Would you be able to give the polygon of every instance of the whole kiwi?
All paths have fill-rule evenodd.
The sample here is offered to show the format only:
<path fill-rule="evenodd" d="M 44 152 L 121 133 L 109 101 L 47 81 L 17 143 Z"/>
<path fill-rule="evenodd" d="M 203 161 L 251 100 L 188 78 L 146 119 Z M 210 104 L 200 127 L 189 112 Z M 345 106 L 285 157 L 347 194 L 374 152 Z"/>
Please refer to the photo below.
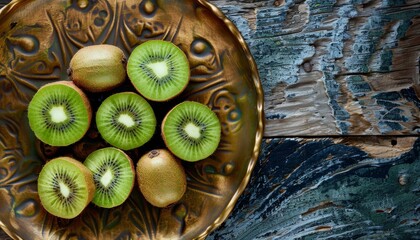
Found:
<path fill-rule="evenodd" d="M 75 53 L 70 62 L 68 71 L 69 79 L 71 80 L 79 87 L 90 92 L 102 92 L 110 90 L 124 82 L 126 77 L 126 64 L 127 60 L 123 51 L 118 47 L 106 44 L 101 44 L 99 45 L 93 45 L 82 48 Z"/>
<path fill-rule="evenodd" d="M 147 201 L 154 206 L 163 208 L 179 201 L 185 193 L 187 184 L 185 171 L 180 161 L 171 154 L 168 150 L 162 149 L 157 149 L 149 152 L 142 156 L 138 162 L 136 170 L 138 183 L 141 191 Z"/>

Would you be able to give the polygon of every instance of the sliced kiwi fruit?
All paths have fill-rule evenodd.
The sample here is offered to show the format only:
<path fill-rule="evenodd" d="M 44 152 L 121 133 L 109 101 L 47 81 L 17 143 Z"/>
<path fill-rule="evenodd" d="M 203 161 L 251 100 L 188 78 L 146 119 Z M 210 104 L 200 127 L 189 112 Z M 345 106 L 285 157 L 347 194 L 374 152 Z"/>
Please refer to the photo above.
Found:
<path fill-rule="evenodd" d="M 187 184 L 185 171 L 179 160 L 173 156 L 170 152 L 164 149 L 157 149 L 149 152 L 142 156 L 137 163 L 136 170 L 139 187 L 143 195 L 148 202 L 154 206 L 162 208 L 166 207 L 179 201 L 185 193 Z"/>
<path fill-rule="evenodd" d="M 130 150 L 141 146 L 150 140 L 154 134 L 156 126 L 156 118 L 153 110 L 149 103 L 144 98 L 137 94 L 132 92 L 123 92 L 111 95 L 102 102 L 96 113 L 96 124 L 99 132 L 104 140 L 113 146 L 125 150 Z"/>
<path fill-rule="evenodd" d="M 46 211 L 57 217 L 69 219 L 74 218 L 82 212 L 91 201 L 94 195 L 95 189 L 92 172 L 80 162 L 72 158 L 66 157 L 60 157 L 51 160 L 45 164 L 40 173 L 38 179 L 38 192 L 41 204 L 42 204 Z"/>
<path fill-rule="evenodd" d="M 189 81 L 190 72 L 188 59 L 183 51 L 171 42 L 160 40 L 150 40 L 141 44 L 134 49 L 128 58 L 127 71 L 128 76 L 137 91 L 147 99 L 160 102 L 169 100 L 180 94 L 185 88 Z"/>
<path fill-rule="evenodd" d="M 39 140 L 52 146 L 67 146 L 76 142 L 82 138 L 89 128 L 91 120 L 91 107 L 87 97 L 79 88 L 69 81 L 59 81 L 53 83 L 47 84 L 40 88 L 33 97 L 28 106 L 28 116 L 30 127 L 33 131 Z"/>
<path fill-rule="evenodd" d="M 120 85 L 125 81 L 126 73 L 126 62 L 127 60 L 123 51 L 119 48 L 115 46 L 106 44 L 102 44 L 98 45 L 93 45 L 82 48 L 75 53 L 71 59 L 68 71 L 69 79 L 73 81 L 78 86 L 84 90 L 91 92 L 102 92 L 110 90 Z"/>
<path fill-rule="evenodd" d="M 135 170 L 131 158 L 121 150 L 113 147 L 106 147 L 108 148 L 99 149 L 91 153 L 84 162 L 84 165 L 92 171 L 96 189 L 92 202 L 99 207 L 108 208 L 119 206 L 127 199 L 131 192 L 135 181 Z"/>
<path fill-rule="evenodd" d="M 207 106 L 198 102 L 186 101 L 177 105 L 168 112 L 163 121 L 161 126 L 163 139 L 166 145 L 171 152 L 178 157 L 184 160 L 193 162 L 207 158 L 216 150 L 219 144 L 221 135 L 221 124 L 216 114 Z"/>

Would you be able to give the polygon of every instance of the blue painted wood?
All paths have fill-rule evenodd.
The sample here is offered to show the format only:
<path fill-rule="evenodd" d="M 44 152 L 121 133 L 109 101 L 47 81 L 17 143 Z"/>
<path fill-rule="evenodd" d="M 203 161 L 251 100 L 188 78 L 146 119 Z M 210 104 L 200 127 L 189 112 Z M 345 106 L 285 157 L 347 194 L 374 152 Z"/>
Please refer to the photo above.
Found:
<path fill-rule="evenodd" d="M 264 143 L 261 157 L 253 173 L 248 187 L 240 198 L 232 214 L 222 226 L 210 235 L 208 239 L 355 239 L 420 239 L 420 140 L 415 141 L 412 149 L 396 157 L 391 158 L 371 157 L 369 153 L 358 147 L 346 144 L 338 144 L 330 139 L 273 139 Z M 389 148 L 393 147 L 390 141 Z"/>
<path fill-rule="evenodd" d="M 420 44 L 420 2 L 416 0 L 397 1 L 353 0 L 309 0 L 305 1 L 285 0 L 268 1 L 224 0 L 210 0 L 215 4 L 237 25 L 251 49 L 258 66 L 265 93 L 265 111 L 267 118 L 266 136 L 373 135 L 393 135 L 418 134 L 420 108 L 411 101 L 402 96 L 384 105 L 375 97 L 379 94 L 392 96 L 407 91 L 418 101 L 420 94 L 419 66 Z"/>

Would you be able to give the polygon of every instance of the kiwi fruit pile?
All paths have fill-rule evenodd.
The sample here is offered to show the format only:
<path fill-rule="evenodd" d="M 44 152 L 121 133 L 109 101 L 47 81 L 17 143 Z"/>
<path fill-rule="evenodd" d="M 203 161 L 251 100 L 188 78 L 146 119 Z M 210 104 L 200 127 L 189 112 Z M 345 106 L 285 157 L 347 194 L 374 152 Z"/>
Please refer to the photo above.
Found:
<path fill-rule="evenodd" d="M 74 146 L 91 133 L 92 129 L 96 129 L 104 144 L 79 158 L 69 155 L 57 156 L 47 160 L 38 177 L 38 191 L 41 203 L 48 212 L 58 217 L 70 219 L 79 215 L 91 203 L 100 208 L 112 208 L 123 204 L 130 195 L 133 187 L 137 184 L 143 196 L 151 205 L 161 208 L 171 206 L 182 199 L 187 187 L 187 179 L 182 161 L 195 162 L 208 158 L 217 150 L 221 136 L 221 125 L 217 116 L 207 105 L 193 101 L 181 101 L 177 98 L 189 84 L 190 72 L 189 61 L 182 49 L 170 42 L 162 40 L 150 40 L 136 46 L 127 59 L 122 50 L 116 46 L 103 44 L 84 47 L 73 55 L 69 65 L 68 73 L 69 79 L 47 84 L 41 87 L 32 98 L 28 106 L 28 118 L 31 130 L 39 141 L 50 146 L 64 148 Z"/>

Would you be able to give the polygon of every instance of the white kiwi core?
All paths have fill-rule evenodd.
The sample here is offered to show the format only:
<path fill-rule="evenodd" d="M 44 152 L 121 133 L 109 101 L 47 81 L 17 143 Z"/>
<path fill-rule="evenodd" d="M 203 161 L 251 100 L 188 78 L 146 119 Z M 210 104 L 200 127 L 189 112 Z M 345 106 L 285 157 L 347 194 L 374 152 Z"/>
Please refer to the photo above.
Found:
<path fill-rule="evenodd" d="M 105 187 L 108 187 L 111 182 L 113 178 L 113 175 L 110 169 L 109 168 L 101 178 L 100 180 L 101 184 Z"/>
<path fill-rule="evenodd" d="M 66 121 L 68 118 L 64 109 L 64 107 L 60 106 L 55 106 L 50 109 L 49 113 L 52 121 L 56 123 L 60 123 Z"/>
<path fill-rule="evenodd" d="M 169 72 L 168 69 L 167 63 L 164 61 L 159 61 L 161 62 L 156 62 L 147 64 L 147 67 L 151 69 L 156 76 L 156 77 L 161 78 L 162 78 L 168 75 Z"/>
<path fill-rule="evenodd" d="M 65 183 L 61 182 L 59 182 L 60 192 L 65 198 L 68 198 L 70 194 L 70 189 Z"/>
<path fill-rule="evenodd" d="M 135 121 L 134 120 L 130 115 L 126 114 L 121 114 L 118 118 L 118 122 L 125 125 L 125 126 L 129 128 L 134 126 L 135 125 Z"/>
<path fill-rule="evenodd" d="M 188 123 L 184 128 L 184 130 L 188 135 L 189 136 L 196 139 L 200 138 L 201 134 L 200 131 L 200 127 L 195 125 L 196 124 L 190 123 Z"/>

